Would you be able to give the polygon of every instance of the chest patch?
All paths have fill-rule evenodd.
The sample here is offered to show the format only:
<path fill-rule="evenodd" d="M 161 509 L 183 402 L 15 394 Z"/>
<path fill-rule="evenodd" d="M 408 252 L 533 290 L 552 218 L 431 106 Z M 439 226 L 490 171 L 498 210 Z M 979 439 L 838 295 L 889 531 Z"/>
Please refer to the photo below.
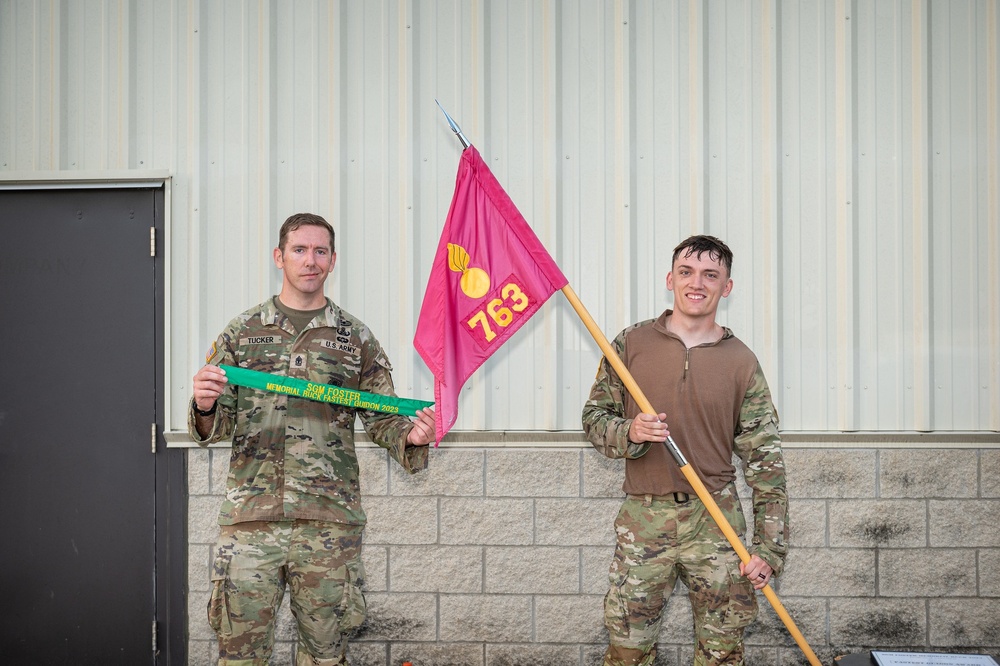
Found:
<path fill-rule="evenodd" d="M 347 342 L 328 340 L 321 340 L 319 343 L 321 347 L 332 350 L 356 356 L 359 355 L 359 351 L 358 347 Z"/>
<path fill-rule="evenodd" d="M 281 343 L 282 341 L 281 337 L 276 335 L 264 335 L 260 336 L 252 336 L 241 338 L 239 340 L 239 346 L 243 347 L 250 346 L 273 345 Z"/>

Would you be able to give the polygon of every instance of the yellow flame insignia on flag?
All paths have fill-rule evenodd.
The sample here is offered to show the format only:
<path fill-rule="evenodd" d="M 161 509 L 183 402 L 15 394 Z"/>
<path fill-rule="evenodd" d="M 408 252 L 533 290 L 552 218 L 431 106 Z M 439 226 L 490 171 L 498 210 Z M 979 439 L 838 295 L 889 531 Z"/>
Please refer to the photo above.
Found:
<path fill-rule="evenodd" d="M 486 271 L 476 267 L 469 267 L 470 256 L 466 250 L 457 244 L 448 243 L 448 252 L 449 266 L 452 271 L 463 273 L 460 283 L 463 293 L 470 298 L 479 298 L 485 295 L 490 289 L 490 279 Z"/>

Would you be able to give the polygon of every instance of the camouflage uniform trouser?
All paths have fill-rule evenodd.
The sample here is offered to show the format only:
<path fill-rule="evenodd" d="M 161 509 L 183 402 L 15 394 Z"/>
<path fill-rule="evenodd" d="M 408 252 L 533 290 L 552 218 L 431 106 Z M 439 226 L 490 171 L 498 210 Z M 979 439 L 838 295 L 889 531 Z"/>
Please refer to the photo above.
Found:
<path fill-rule="evenodd" d="M 363 527 L 314 521 L 297 520 L 285 522 L 251 522 L 222 527 L 211 576 L 213 588 L 208 607 L 208 618 L 219 639 L 219 665 L 267 666 L 273 650 L 275 618 L 287 583 L 290 589 L 291 609 L 298 627 L 296 666 L 332 666 L 346 663 L 347 635 L 364 621 L 365 603 L 361 588 L 364 576 L 361 555 Z"/>
<path fill-rule="evenodd" d="M 647 666 L 653 663 L 665 603 L 679 577 L 688 588 L 694 619 L 695 647 L 694 666 L 743 665 L 743 630 L 756 617 L 757 606 L 752 583 L 740 574 L 739 558 L 701 501 L 693 494 L 687 502 L 679 503 L 670 496 L 629 496 L 622 505 L 615 523 L 617 545 L 610 571 L 610 588 L 605 598 L 605 623 L 610 635 L 610 644 L 604 660 L 605 666 Z M 747 527 L 734 486 L 730 485 L 712 496 L 734 530 L 742 535 Z"/>

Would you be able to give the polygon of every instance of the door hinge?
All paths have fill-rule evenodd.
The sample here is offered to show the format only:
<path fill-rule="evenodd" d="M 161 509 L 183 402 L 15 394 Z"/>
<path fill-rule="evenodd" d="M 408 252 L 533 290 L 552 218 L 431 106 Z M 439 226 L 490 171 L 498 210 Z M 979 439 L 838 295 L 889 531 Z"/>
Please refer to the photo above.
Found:
<path fill-rule="evenodd" d="M 151 423 L 151 451 L 154 455 L 156 452 L 157 440 L 156 423 Z"/>
<path fill-rule="evenodd" d="M 157 622 L 153 619 L 152 626 L 152 651 L 155 658 L 157 651 Z"/>
<path fill-rule="evenodd" d="M 155 258 L 156 254 L 156 227 L 150 227 L 150 256 Z"/>

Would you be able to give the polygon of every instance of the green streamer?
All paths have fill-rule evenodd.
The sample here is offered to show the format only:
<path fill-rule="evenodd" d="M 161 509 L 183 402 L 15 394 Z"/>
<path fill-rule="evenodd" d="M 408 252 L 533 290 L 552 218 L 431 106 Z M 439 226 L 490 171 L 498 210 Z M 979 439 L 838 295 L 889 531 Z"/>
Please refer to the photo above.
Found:
<path fill-rule="evenodd" d="M 224 370 L 230 383 L 251 388 L 299 397 L 316 401 L 336 404 L 356 409 L 367 410 L 410 416 L 416 416 L 416 410 L 432 406 L 433 402 L 375 394 L 337 386 L 310 382 L 306 380 L 267 373 L 222 364 L 218 366 Z"/>

